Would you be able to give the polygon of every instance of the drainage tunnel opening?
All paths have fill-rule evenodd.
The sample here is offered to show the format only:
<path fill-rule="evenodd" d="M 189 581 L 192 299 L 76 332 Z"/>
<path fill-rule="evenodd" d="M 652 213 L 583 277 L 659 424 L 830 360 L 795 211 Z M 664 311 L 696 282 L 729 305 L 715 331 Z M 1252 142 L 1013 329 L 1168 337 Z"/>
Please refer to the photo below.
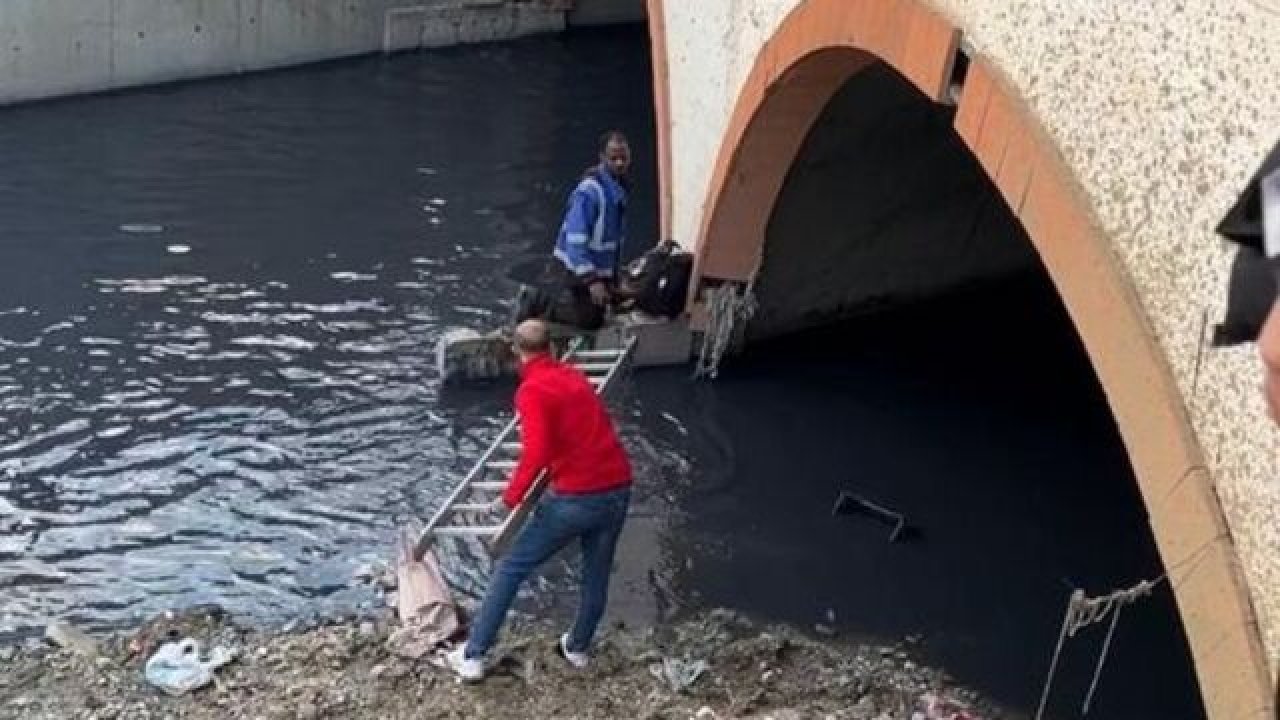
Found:
<path fill-rule="evenodd" d="M 876 62 L 844 82 L 805 137 L 769 217 L 756 288 L 761 310 L 748 328 L 745 352 L 727 364 L 715 388 L 713 418 L 722 435 L 722 456 L 704 469 L 725 482 L 686 530 L 700 549 L 678 583 L 711 605 L 722 603 L 812 626 L 833 610 L 840 632 L 886 640 L 916 638 L 922 656 L 1019 711 L 1034 712 L 1072 587 L 1097 596 L 1164 573 L 1125 447 L 1084 347 L 1027 234 L 955 131 L 950 108 L 932 104 L 891 68 Z M 1090 717 L 1203 717 L 1190 653 L 1171 590 L 1163 583 L 1153 597 L 1124 611 Z M 1048 716 L 1075 717 L 1092 676 L 1106 626 L 1085 631 L 1066 647 Z M 832 517 L 831 504 L 844 488 L 903 512 L 921 536 L 891 545 L 886 527 L 861 517 Z"/>

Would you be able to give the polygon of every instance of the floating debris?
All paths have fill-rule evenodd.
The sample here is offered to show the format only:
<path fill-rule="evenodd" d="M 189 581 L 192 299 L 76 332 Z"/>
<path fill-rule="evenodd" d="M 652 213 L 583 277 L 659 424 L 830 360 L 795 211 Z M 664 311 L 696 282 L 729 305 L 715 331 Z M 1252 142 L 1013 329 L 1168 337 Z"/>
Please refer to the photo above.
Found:
<path fill-rule="evenodd" d="M 331 278 L 343 282 L 376 281 L 379 277 L 374 274 L 360 273 L 348 271 L 338 271 L 330 274 Z"/>
<path fill-rule="evenodd" d="M 163 225 L 151 223 L 127 223 L 119 226 L 120 231 L 133 234 L 156 234 L 164 232 L 165 228 Z"/>

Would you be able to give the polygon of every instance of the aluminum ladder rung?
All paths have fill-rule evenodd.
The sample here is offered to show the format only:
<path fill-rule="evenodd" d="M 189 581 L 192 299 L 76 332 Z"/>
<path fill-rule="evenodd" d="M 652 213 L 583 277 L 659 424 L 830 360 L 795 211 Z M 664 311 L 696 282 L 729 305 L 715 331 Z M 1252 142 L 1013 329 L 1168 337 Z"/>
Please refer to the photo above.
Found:
<path fill-rule="evenodd" d="M 443 536 L 466 537 L 480 537 L 497 535 L 502 529 L 502 525 L 481 525 L 472 526 L 459 525 L 455 526 L 437 526 L 432 529 L 433 534 Z"/>
<path fill-rule="evenodd" d="M 462 503 L 450 506 L 450 512 L 455 513 L 493 513 L 495 509 L 494 506 L 488 503 Z"/>
<path fill-rule="evenodd" d="M 502 442 L 499 447 L 503 452 L 512 453 L 519 453 L 522 447 L 521 442 Z"/>
<path fill-rule="evenodd" d="M 615 361 L 625 354 L 625 350 L 610 349 L 608 350 L 583 350 L 570 352 L 567 357 L 568 362 L 574 362 L 582 360 L 600 360 Z"/>
<path fill-rule="evenodd" d="M 485 465 L 486 468 L 492 470 L 507 471 L 514 470 L 517 466 L 518 462 L 513 460 L 490 460 Z"/>
<path fill-rule="evenodd" d="M 508 484 L 507 482 L 490 482 L 477 481 L 469 483 L 469 487 L 476 490 L 489 491 L 504 491 Z"/>
<path fill-rule="evenodd" d="M 608 374 L 616 366 L 612 363 L 575 363 L 574 367 L 588 376 L 601 375 Z"/>

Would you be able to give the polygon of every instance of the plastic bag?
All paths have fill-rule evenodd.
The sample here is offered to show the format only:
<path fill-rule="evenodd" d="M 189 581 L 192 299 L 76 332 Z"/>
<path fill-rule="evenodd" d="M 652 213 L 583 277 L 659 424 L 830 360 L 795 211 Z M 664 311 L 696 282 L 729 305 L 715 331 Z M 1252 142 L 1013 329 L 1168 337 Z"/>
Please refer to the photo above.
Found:
<path fill-rule="evenodd" d="M 145 675 L 148 682 L 171 695 L 181 695 L 209 684 L 214 679 L 213 672 L 234 659 L 234 652 L 222 646 L 215 648 L 207 661 L 201 661 L 199 644 L 193 639 L 187 638 L 181 641 L 162 645 L 148 661 L 145 667 Z"/>

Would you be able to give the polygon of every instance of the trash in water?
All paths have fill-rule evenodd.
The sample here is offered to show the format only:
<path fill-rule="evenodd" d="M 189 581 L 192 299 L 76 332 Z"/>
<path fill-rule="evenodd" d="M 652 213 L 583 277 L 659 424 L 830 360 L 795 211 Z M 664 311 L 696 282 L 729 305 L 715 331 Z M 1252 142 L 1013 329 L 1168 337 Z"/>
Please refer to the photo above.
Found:
<path fill-rule="evenodd" d="M 119 226 L 120 231 L 135 234 L 154 234 L 164 232 L 164 226 L 159 224 L 145 223 L 128 223 Z"/>
<path fill-rule="evenodd" d="M 908 530 L 905 518 L 902 514 L 882 506 L 856 494 L 841 490 L 832 508 L 832 515 L 848 514 L 854 512 L 860 512 L 890 524 L 894 527 L 889 535 L 889 542 L 894 543 Z"/>
<path fill-rule="evenodd" d="M 201 660 L 199 644 L 193 639 L 187 638 L 180 641 L 162 645 L 148 661 L 145 667 L 145 676 L 148 682 L 170 695 L 181 695 L 204 686 L 214 680 L 213 672 L 232 661 L 235 655 L 230 649 L 219 646 L 212 651 L 208 660 Z"/>
<path fill-rule="evenodd" d="M 682 693 L 694 684 L 709 667 L 704 660 L 689 661 L 675 658 L 663 657 L 661 663 L 653 663 L 648 670 L 655 677 L 664 680 L 673 693 Z"/>

